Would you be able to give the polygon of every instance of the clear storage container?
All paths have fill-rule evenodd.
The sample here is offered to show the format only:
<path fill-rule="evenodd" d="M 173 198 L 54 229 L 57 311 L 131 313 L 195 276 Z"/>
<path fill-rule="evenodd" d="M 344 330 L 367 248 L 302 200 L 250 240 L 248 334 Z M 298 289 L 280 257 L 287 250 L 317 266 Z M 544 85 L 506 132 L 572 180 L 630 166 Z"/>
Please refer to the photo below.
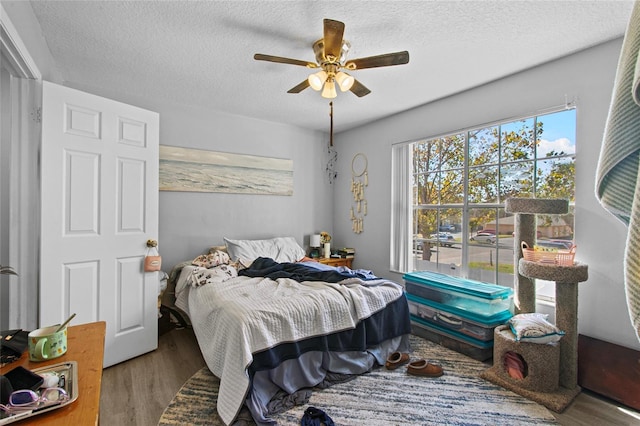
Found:
<path fill-rule="evenodd" d="M 408 294 L 414 295 L 438 304 L 437 306 L 452 309 L 454 313 L 462 313 L 470 318 L 486 321 L 493 321 L 504 316 L 506 311 L 513 313 L 513 292 L 511 288 L 467 279 L 449 276 L 441 273 L 423 271 L 404 274 L 405 287 Z"/>
<path fill-rule="evenodd" d="M 445 330 L 436 325 L 428 323 L 421 319 L 412 316 L 411 323 L 412 333 L 419 336 L 437 343 L 447 348 L 466 355 L 480 361 L 485 361 L 493 357 L 493 341 L 489 342 L 485 342 L 451 331 Z"/>
<path fill-rule="evenodd" d="M 501 312 L 500 314 L 494 315 L 488 321 L 485 317 L 469 312 L 465 312 L 433 302 L 411 294 L 407 294 L 410 314 L 431 324 L 437 325 L 445 329 L 457 332 L 482 341 L 492 341 L 494 337 L 494 331 L 495 327 L 506 323 L 512 316 L 511 312 L 507 310 Z"/>

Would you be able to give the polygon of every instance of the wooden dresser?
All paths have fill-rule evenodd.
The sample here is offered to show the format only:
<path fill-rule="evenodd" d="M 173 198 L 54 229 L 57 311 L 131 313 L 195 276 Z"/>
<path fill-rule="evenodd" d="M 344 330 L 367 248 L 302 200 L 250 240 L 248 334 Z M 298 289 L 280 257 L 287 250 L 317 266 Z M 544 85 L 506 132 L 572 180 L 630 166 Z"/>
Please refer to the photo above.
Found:
<path fill-rule="evenodd" d="M 18 366 L 31 370 L 68 361 L 76 361 L 78 368 L 78 400 L 64 407 L 21 420 L 15 424 L 24 425 L 98 425 L 99 408 L 104 354 L 104 345 L 106 326 L 106 322 L 95 322 L 68 327 L 68 350 L 64 355 L 48 361 L 40 362 L 29 362 L 28 350 L 16 361 L 6 365 L 0 369 L 0 375 Z"/>

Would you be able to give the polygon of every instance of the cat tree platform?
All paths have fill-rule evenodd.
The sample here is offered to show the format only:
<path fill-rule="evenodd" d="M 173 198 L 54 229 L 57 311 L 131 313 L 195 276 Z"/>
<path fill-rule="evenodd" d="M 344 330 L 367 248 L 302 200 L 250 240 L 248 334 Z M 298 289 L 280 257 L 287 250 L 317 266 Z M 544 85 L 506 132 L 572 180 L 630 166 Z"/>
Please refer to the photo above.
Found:
<path fill-rule="evenodd" d="M 481 377 L 491 382 L 540 404 L 556 412 L 561 413 L 581 391 L 580 387 L 566 388 L 558 385 L 558 377 L 560 365 L 559 344 L 552 344 L 542 345 L 534 343 L 516 342 L 508 326 L 498 326 L 494 332 L 494 365 L 481 373 Z M 522 379 L 517 379 L 510 376 L 504 366 L 503 361 L 505 354 L 510 351 L 520 355 L 528 367 L 528 375 Z"/>
<path fill-rule="evenodd" d="M 526 277 L 551 281 L 555 281 L 556 297 L 556 307 L 555 311 L 556 321 L 556 327 L 565 332 L 565 334 L 560 341 L 560 385 L 569 389 L 577 387 L 577 370 L 578 340 L 577 321 L 578 299 L 578 283 L 588 280 L 588 268 L 586 264 L 576 263 L 572 266 L 560 266 L 541 264 L 520 259 L 519 266 L 519 273 Z"/>
<path fill-rule="evenodd" d="M 577 384 L 577 325 L 578 283 L 588 280 L 588 265 L 576 263 L 572 266 L 560 266 L 543 264 L 520 259 L 519 264 L 519 274 L 529 278 L 556 281 L 556 326 L 566 333 L 557 344 L 540 344 L 515 341 L 515 337 L 508 326 L 497 327 L 494 332 L 494 365 L 482 373 L 481 377 L 539 403 L 556 412 L 562 412 L 582 390 Z M 521 356 L 527 366 L 528 374 L 522 379 L 513 378 L 508 374 L 503 361 L 508 351 Z"/>
<path fill-rule="evenodd" d="M 518 247 L 514 247 L 514 265 L 517 269 L 514 282 L 516 293 L 516 313 L 526 313 L 535 312 L 535 278 L 555 282 L 556 298 L 555 309 L 556 327 L 565 332 L 560 341 L 552 344 L 542 344 L 516 341 L 515 337 L 508 326 L 497 327 L 494 331 L 494 365 L 480 374 L 483 378 L 539 403 L 556 412 L 562 412 L 581 391 L 577 383 L 578 334 L 577 330 L 578 284 L 588 279 L 588 268 L 586 264 L 576 263 L 566 265 L 527 260 L 523 256 Z M 568 213 L 568 200 L 545 199 L 511 198 L 505 202 L 505 211 L 516 214 L 515 221 L 515 243 L 524 242 L 533 248 L 536 238 L 536 215 L 541 214 L 561 215 Z M 506 354 L 518 357 L 523 362 L 525 369 L 524 377 L 512 377 L 505 366 Z"/>

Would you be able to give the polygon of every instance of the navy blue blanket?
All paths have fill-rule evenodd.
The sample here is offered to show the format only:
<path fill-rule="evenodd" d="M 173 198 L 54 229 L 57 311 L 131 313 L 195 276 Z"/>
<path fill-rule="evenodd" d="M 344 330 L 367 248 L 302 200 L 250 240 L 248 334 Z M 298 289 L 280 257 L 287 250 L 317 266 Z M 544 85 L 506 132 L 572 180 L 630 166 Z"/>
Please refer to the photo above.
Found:
<path fill-rule="evenodd" d="M 307 281 L 321 281 L 325 282 L 336 283 L 348 278 L 358 278 L 363 280 L 372 279 L 378 279 L 370 274 L 361 274 L 357 271 L 349 270 L 350 272 L 338 270 L 319 270 L 305 265 L 301 263 L 279 263 L 270 258 L 260 257 L 253 261 L 250 267 L 239 271 L 238 275 L 253 277 L 266 277 L 274 280 L 280 278 L 287 278 L 292 279 L 298 282 Z"/>

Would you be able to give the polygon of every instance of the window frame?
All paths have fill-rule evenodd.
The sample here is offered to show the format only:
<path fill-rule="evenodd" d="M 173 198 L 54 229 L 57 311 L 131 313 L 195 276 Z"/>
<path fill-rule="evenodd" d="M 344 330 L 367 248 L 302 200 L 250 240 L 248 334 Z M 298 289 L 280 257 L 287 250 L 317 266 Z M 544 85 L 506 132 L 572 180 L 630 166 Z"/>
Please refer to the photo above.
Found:
<path fill-rule="evenodd" d="M 415 236 L 419 229 L 415 212 L 420 210 L 435 211 L 436 219 L 435 231 L 439 232 L 443 222 L 439 219 L 440 212 L 449 209 L 460 209 L 461 252 L 459 270 L 452 273 L 453 266 L 441 264 L 436 258 L 436 271 L 466 277 L 470 277 L 469 254 L 471 245 L 465 236 L 471 236 L 469 221 L 470 209 L 493 209 L 498 225 L 501 217 L 509 217 L 500 214 L 504 207 L 504 200 L 512 195 L 504 192 L 502 181 L 507 167 L 530 163 L 532 167 L 529 194 L 520 196 L 536 196 L 540 188 L 539 177 L 540 166 L 546 162 L 555 164 L 569 160 L 573 170 L 570 206 L 571 211 L 575 212 L 575 182 L 577 158 L 577 136 L 576 132 L 577 114 L 575 106 L 565 106 L 543 110 L 527 116 L 503 119 L 490 123 L 466 128 L 440 135 L 403 143 L 408 146 L 412 153 L 409 168 L 411 201 L 410 206 L 409 242 L 411 248 L 408 252 L 408 256 L 414 256 L 406 264 L 408 268 L 407 272 L 423 270 L 415 267 Z M 434 140 L 439 143 L 448 138 L 452 138 L 463 136 L 464 155 L 461 167 L 455 168 L 462 171 L 462 202 L 443 203 L 441 191 L 438 187 L 437 200 L 422 204 L 417 204 L 417 175 L 440 174 L 454 169 L 442 169 L 442 157 L 437 160 L 437 168 L 424 167 L 417 171 L 414 147 L 420 144 L 432 144 Z M 538 124 L 541 118 L 573 109 L 572 135 L 564 135 L 573 138 L 572 151 L 562 153 L 549 156 L 540 156 L 539 145 L 544 135 L 542 128 L 538 134 Z M 503 140 L 507 137 L 502 128 L 515 128 L 520 122 L 524 122 L 531 120 L 531 141 L 532 156 L 523 158 L 514 158 L 504 161 Z M 497 199 L 486 202 L 469 202 L 470 171 L 482 167 L 497 167 L 496 194 Z M 498 145 L 497 162 L 486 164 L 471 164 L 470 135 L 487 130 L 491 133 L 491 128 L 497 128 Z M 500 269 L 497 260 L 493 273 L 493 279 L 488 281 L 504 285 L 500 281 Z M 500 255 L 501 245 L 496 241 L 495 248 L 496 256 Z M 554 297 L 540 296 L 540 300 L 553 301 Z M 510 272 L 511 279 L 509 285 L 513 285 L 514 272 Z M 573 234 L 575 230 L 575 216 L 571 226 Z M 510 252 L 519 248 L 511 247 Z M 526 130 L 524 124 L 521 129 Z"/>

